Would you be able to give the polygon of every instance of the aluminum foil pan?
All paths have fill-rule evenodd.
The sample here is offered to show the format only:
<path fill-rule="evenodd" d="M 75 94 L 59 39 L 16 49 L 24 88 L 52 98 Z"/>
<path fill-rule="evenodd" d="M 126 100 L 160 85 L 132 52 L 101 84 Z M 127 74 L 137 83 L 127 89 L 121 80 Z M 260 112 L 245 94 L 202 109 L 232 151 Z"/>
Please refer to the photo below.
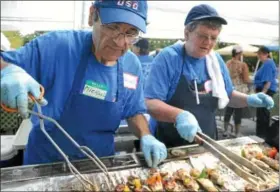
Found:
<path fill-rule="evenodd" d="M 182 159 L 178 160 L 169 159 L 163 164 L 159 166 L 159 169 L 163 171 L 174 172 L 181 168 L 187 169 L 187 171 L 194 167 L 200 170 L 206 167 L 215 168 L 223 177 L 225 181 L 225 188 L 230 191 L 243 191 L 244 187 L 248 182 L 236 175 L 233 171 L 228 168 L 215 157 L 209 153 L 194 154 L 192 151 L 193 150 L 197 152 L 198 148 L 193 146 L 192 150 L 190 149 L 186 150 L 190 158 L 186 156 Z M 62 176 L 47 175 L 43 177 L 38 177 L 30 178 L 30 180 L 20 181 L 13 182 L 14 179 L 9 177 L 12 181 L 3 183 L 1 180 L 1 191 L 83 191 L 83 188 L 79 181 L 72 175 Z M 136 175 L 143 179 L 147 178 L 149 169 L 141 167 L 131 168 L 126 167 L 128 166 L 124 166 L 119 169 L 115 168 L 114 171 L 110 171 L 110 175 L 114 178 L 113 181 L 111 190 L 118 184 L 126 182 L 129 175 Z M 232 140 L 225 140 L 221 143 L 227 147 L 233 147 L 237 148 L 250 143 L 260 143 L 263 141 L 250 137 L 245 137 Z M 100 191 L 109 191 L 105 184 L 105 177 L 103 173 L 92 173 L 90 174 L 83 174 L 86 176 L 95 184 L 100 187 Z M 273 189 L 278 191 L 279 187 L 279 184 Z M 179 149 L 184 149 L 184 147 L 179 147 Z M 266 191 L 274 191 L 272 189 Z M 17 178 L 14 180 L 18 180 L 18 176 Z M 56 170 L 61 170 L 57 168 Z M 2 172 L 1 175 L 2 178 Z"/>
<path fill-rule="evenodd" d="M 248 183 L 238 176 L 224 165 L 218 161 L 215 157 L 208 153 L 195 157 L 192 157 L 191 162 L 187 160 L 182 160 L 171 162 L 166 163 L 160 166 L 158 170 L 170 172 L 174 172 L 181 168 L 185 169 L 189 172 L 193 166 L 194 168 L 200 169 L 205 166 L 206 161 L 207 163 L 207 167 L 215 168 L 223 177 L 225 182 L 225 188 L 231 191 L 244 191 L 244 186 Z M 37 180 L 25 182 L 26 183 L 18 183 L 18 186 L 14 186 L 11 188 L 6 188 L 2 191 L 83 191 L 83 187 L 77 179 L 73 176 L 64 176 L 62 177 L 55 177 Z M 84 176 L 86 176 L 95 184 L 100 187 L 100 190 L 103 191 L 113 190 L 115 185 L 127 182 L 128 176 L 132 175 L 136 175 L 143 179 L 147 179 L 149 169 L 145 168 L 134 168 L 132 169 L 110 172 L 110 174 L 113 178 L 112 189 L 108 189 L 105 184 L 105 177 L 103 173 L 88 174 Z"/>

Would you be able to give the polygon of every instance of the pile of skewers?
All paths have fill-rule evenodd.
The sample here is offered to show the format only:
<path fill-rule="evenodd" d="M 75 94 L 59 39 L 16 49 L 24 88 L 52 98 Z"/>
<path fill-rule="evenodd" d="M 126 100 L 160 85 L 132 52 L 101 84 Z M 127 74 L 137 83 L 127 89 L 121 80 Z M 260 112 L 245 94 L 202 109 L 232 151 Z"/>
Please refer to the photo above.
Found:
<path fill-rule="evenodd" d="M 211 167 L 206 167 L 202 168 L 191 163 L 194 166 L 186 167 L 186 165 L 177 164 L 175 160 L 176 168 L 172 168 L 172 172 L 167 165 L 167 169 L 152 169 L 148 170 L 148 175 L 144 176 L 144 175 L 139 176 L 132 173 L 124 177 L 127 179 L 114 183 L 117 185 L 112 188 L 117 192 L 141 192 L 164 191 L 172 192 L 173 191 L 212 191 L 210 192 L 219 191 L 229 191 L 228 186 L 228 182 L 227 172 L 221 173 L 219 169 Z M 271 177 L 272 182 L 269 181 L 263 182 L 256 186 L 246 182 L 241 186 L 240 190 L 247 192 L 256 192 L 271 188 L 278 184 L 279 174 L 278 152 L 273 148 L 265 148 L 265 147 L 253 144 L 249 144 L 238 148 L 239 154 L 267 172 Z M 99 187 L 97 186 L 90 191 L 100 191 Z M 209 165 L 210 162 L 209 156 L 206 156 Z M 73 191 L 80 191 L 74 186 Z M 89 190 L 85 189 L 81 191 L 89 191 Z M 251 174 L 255 174 L 252 171 Z M 220 167 L 219 164 L 216 166 Z M 247 171 L 250 172 L 249 168 Z M 205 158 L 203 158 L 205 162 Z"/>
<path fill-rule="evenodd" d="M 148 176 L 147 180 L 142 180 L 137 176 L 129 176 L 127 183 L 117 185 L 115 188 L 115 192 L 130 192 L 128 191 L 134 192 L 167 191 L 171 192 L 172 191 L 198 191 L 201 189 L 207 191 L 214 191 L 227 190 L 223 188 L 224 182 L 222 177 L 218 173 L 215 169 L 205 169 L 201 172 L 194 168 L 193 167 L 189 173 L 186 169 L 182 168 L 173 173 L 167 172 L 162 172 L 155 169 L 151 169 Z M 215 186 L 219 186 L 219 190 L 217 187 Z"/>

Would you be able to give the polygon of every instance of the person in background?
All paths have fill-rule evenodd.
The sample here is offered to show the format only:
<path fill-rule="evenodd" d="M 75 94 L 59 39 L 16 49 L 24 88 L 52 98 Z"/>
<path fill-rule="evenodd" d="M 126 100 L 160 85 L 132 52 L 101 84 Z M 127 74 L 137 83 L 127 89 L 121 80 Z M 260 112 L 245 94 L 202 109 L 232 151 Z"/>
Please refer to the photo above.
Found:
<path fill-rule="evenodd" d="M 143 114 L 146 112 L 143 90 L 143 77 L 139 60 L 128 48 L 138 40 L 140 31 L 146 33 L 147 2 L 142 0 L 129 3 L 122 1 L 105 1 L 97 0 L 90 6 L 88 23 L 92 27 L 92 31 L 77 30 L 55 31 L 45 34 L 31 41 L 16 51 L 1 52 L 1 103 L 10 108 L 16 108 L 25 119 L 28 115 L 28 92 L 33 95 L 43 107 L 42 111 L 44 115 L 54 118 L 76 142 L 91 149 L 99 157 L 115 155 L 114 135 L 122 119 L 126 119 L 133 133 L 139 138 L 142 150 L 148 166 L 155 167 L 167 157 L 167 150 L 164 144 L 160 142 L 150 133 L 147 120 Z M 50 163 L 64 160 L 40 129 L 38 116 L 32 116 L 33 127 L 29 135 L 28 142 L 24 154 L 24 165 Z M 46 130 L 61 149 L 66 153 L 70 160 L 75 160 L 87 158 L 48 120 L 45 124 Z M 45 88 L 44 98 L 40 98 L 40 84 Z"/>
<path fill-rule="evenodd" d="M 143 38 L 144 39 L 140 39 L 135 45 L 134 43 L 133 51 L 138 57 L 140 61 L 142 66 L 142 70 L 144 78 L 144 88 L 145 86 L 145 82 L 149 74 L 152 61 L 153 61 L 153 57 L 149 55 L 149 41 L 147 39 Z"/>
<path fill-rule="evenodd" d="M 242 62 L 243 58 L 242 52 L 242 47 L 240 46 L 235 46 L 232 51 L 232 59 L 228 60 L 226 64 L 230 74 L 231 79 L 235 89 L 236 90 L 242 93 L 248 93 L 248 83 L 250 83 L 248 67 L 246 63 Z M 240 131 L 242 115 L 242 108 L 235 108 L 228 106 L 227 106 L 225 111 L 224 122 L 224 132 L 223 136 L 226 137 L 228 136 L 229 132 L 228 133 L 228 128 L 231 116 L 234 114 L 235 134 L 236 138 L 240 136 Z"/>
<path fill-rule="evenodd" d="M 190 144 L 194 139 L 198 132 L 202 132 L 212 138 L 217 139 L 217 132 L 215 116 L 217 108 L 222 109 L 228 105 L 237 108 L 249 106 L 256 107 L 263 107 L 272 108 L 274 103 L 271 97 L 262 93 L 247 95 L 234 90 L 227 68 L 221 56 L 213 51 L 217 41 L 223 25 L 227 24 L 226 20 L 218 15 L 217 11 L 212 7 L 206 4 L 202 4 L 194 7 L 189 11 L 184 24 L 184 36 L 185 42 L 181 43 L 176 43 L 163 49 L 154 60 L 152 66 L 145 89 L 145 95 L 148 112 L 152 117 L 150 121 L 150 128 L 152 133 L 168 147 L 173 147 Z"/>
<path fill-rule="evenodd" d="M 276 82 L 277 74 L 277 70 L 275 62 L 270 57 L 270 52 L 268 48 L 264 46 L 260 47 L 257 53 L 258 58 L 262 62 L 262 66 L 258 69 L 254 78 L 254 82 L 255 90 L 256 93 L 263 93 L 266 95 L 273 97 L 277 90 L 277 80 Z M 256 135 L 262 138 L 265 138 L 267 134 L 270 124 L 270 111 L 266 108 L 262 107 L 257 109 L 257 114 L 256 131 Z"/>

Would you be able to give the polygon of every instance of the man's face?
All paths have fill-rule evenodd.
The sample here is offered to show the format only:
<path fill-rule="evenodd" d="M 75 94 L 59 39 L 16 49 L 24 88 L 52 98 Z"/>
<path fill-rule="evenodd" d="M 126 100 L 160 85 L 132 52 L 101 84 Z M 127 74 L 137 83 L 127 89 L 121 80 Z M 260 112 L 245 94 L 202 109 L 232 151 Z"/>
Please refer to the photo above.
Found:
<path fill-rule="evenodd" d="M 194 31 L 190 32 L 186 31 L 188 37 L 189 38 L 185 40 L 190 44 L 190 53 L 192 57 L 194 57 L 198 58 L 206 56 L 212 50 L 216 43 L 218 36 L 220 33 L 220 29 L 214 29 L 204 25 L 198 25 Z"/>
<path fill-rule="evenodd" d="M 138 30 L 134 27 L 128 24 L 122 23 L 114 23 L 106 25 L 102 25 L 100 21 L 100 20 L 93 24 L 94 28 L 93 33 L 94 33 L 93 38 L 94 43 L 97 54 L 103 59 L 107 61 L 115 61 L 121 56 L 125 53 L 132 44 L 131 39 L 132 36 L 137 36 L 138 34 Z"/>

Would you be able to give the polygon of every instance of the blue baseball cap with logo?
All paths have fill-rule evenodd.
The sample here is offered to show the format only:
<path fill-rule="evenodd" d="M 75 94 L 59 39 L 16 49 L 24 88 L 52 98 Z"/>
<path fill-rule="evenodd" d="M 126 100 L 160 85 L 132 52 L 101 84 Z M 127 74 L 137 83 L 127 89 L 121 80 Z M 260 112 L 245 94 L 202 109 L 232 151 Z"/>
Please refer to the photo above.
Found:
<path fill-rule="evenodd" d="M 148 9 L 147 2 L 146 0 L 133 1 L 119 0 L 95 0 L 94 5 L 95 7 L 99 9 L 100 18 L 102 23 L 102 24 L 119 23 L 125 23 L 134 26 L 140 30 L 145 33 L 146 32 L 147 10 Z"/>
<path fill-rule="evenodd" d="M 215 9 L 209 5 L 205 4 L 199 4 L 201 5 L 194 6 L 190 11 L 187 16 L 185 21 L 185 25 L 189 24 L 189 23 L 194 21 L 211 19 L 212 20 L 217 20 L 221 22 L 221 24 L 227 25 L 227 21 L 219 15 Z"/>

